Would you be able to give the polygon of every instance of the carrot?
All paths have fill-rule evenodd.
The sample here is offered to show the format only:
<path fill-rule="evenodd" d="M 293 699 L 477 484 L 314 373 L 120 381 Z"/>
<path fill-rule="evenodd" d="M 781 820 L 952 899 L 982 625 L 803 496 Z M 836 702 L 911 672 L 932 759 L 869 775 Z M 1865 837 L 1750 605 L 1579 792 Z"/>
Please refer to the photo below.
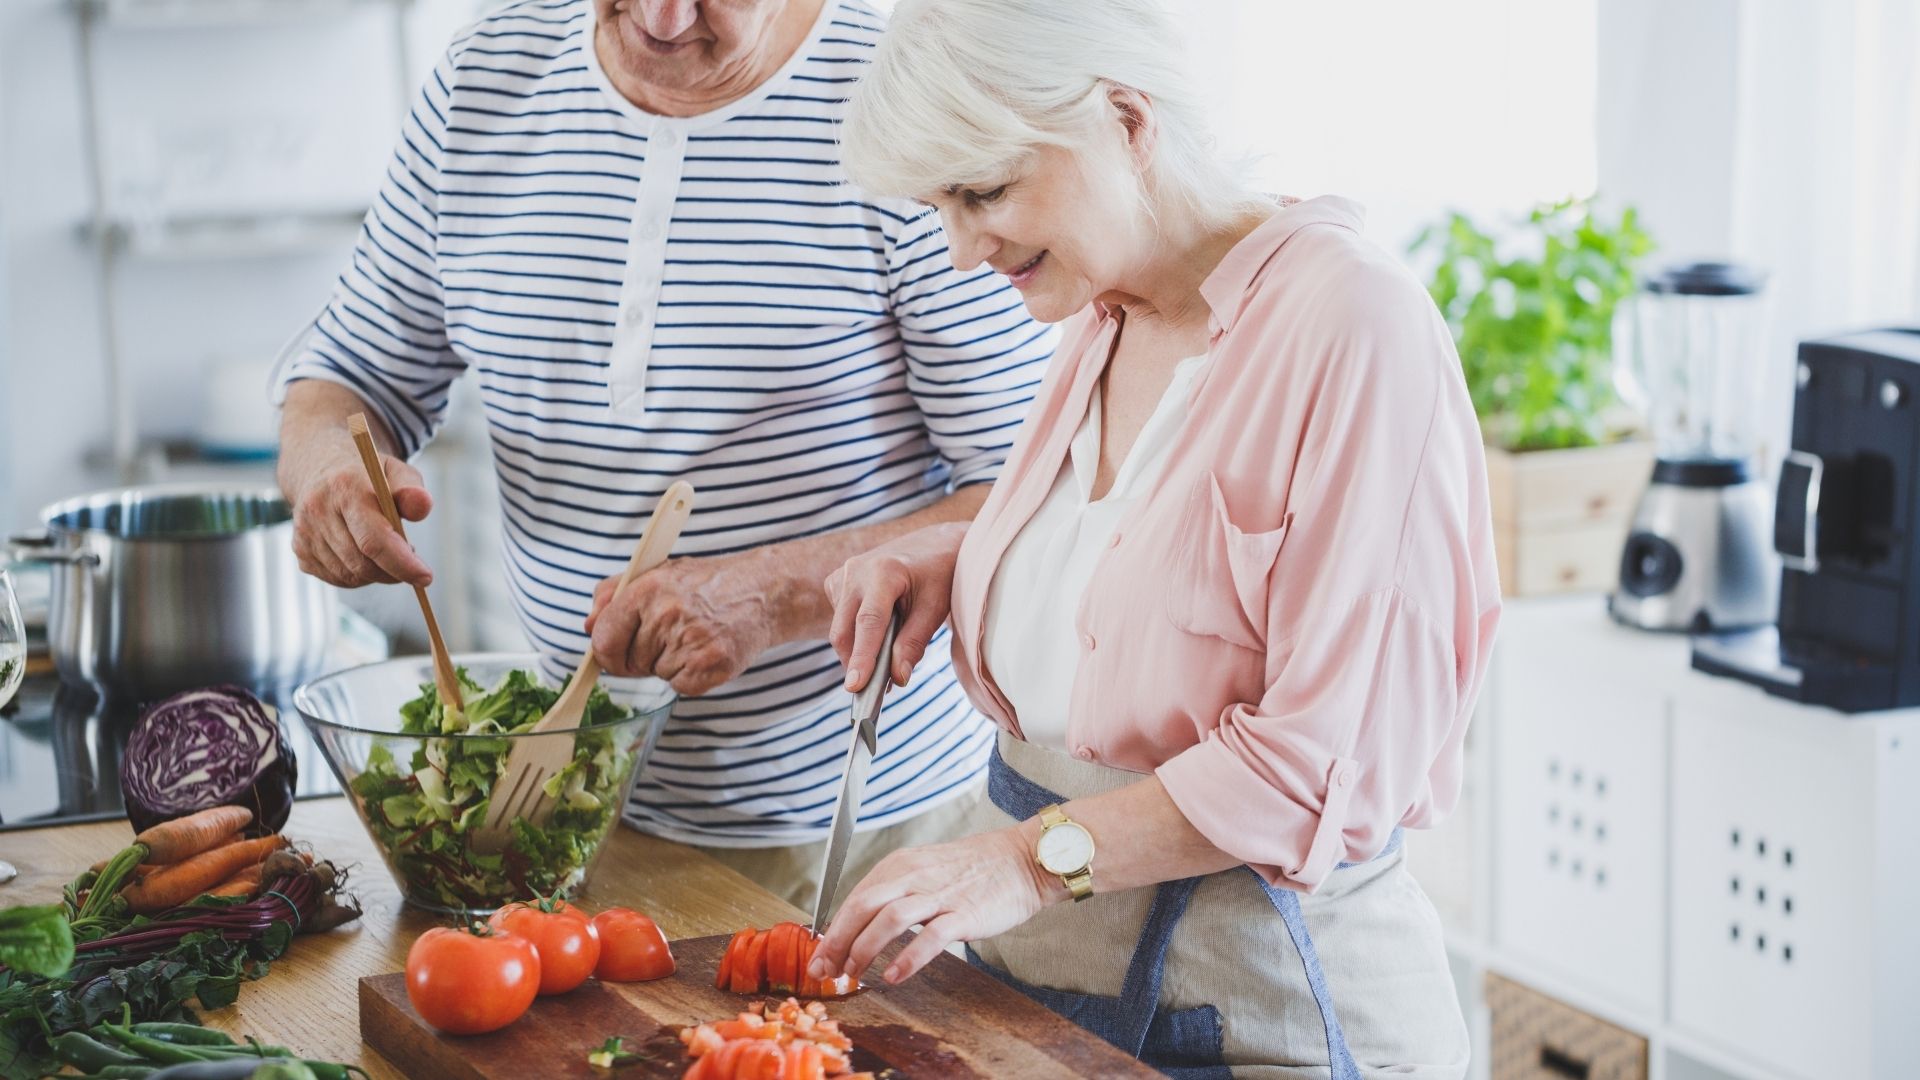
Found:
<path fill-rule="evenodd" d="M 255 840 L 241 841 L 204 852 L 153 873 L 144 880 L 128 886 L 121 893 L 132 913 L 139 914 L 156 912 L 183 904 L 226 881 L 241 869 L 262 861 L 286 842 L 278 834 Z"/>
<path fill-rule="evenodd" d="M 252 897 L 259 889 L 263 882 L 265 862 L 243 868 L 225 881 L 207 891 L 206 895 L 221 897 Z"/>
<path fill-rule="evenodd" d="M 135 837 L 135 845 L 145 845 L 148 854 L 140 861 L 164 864 L 178 863 L 218 846 L 252 822 L 253 812 L 245 807 L 220 806 L 152 826 Z"/>
<path fill-rule="evenodd" d="M 164 864 L 150 861 L 137 864 L 129 870 L 129 881 L 141 880 L 152 873 L 173 864 Z M 218 844 L 207 850 L 213 850 L 233 844 L 243 842 L 244 838 L 238 833 L 234 833 Z M 92 868 L 97 875 L 113 860 L 103 860 Z"/>

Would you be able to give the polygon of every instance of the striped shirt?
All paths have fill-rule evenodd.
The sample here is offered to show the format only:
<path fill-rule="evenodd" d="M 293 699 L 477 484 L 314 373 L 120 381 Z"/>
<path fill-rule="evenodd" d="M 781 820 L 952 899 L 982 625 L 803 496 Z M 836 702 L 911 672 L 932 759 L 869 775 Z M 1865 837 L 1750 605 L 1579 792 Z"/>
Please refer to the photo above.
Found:
<path fill-rule="evenodd" d="M 589 644 L 581 629 L 597 582 L 622 570 L 658 497 L 675 478 L 691 481 L 700 497 L 675 554 L 716 555 L 897 517 L 997 474 L 1056 340 L 997 274 L 956 272 L 936 216 L 912 201 L 871 199 L 846 184 L 835 141 L 847 91 L 882 33 L 883 18 L 860 0 L 828 0 L 806 42 L 780 71 L 748 97 L 702 116 L 669 119 L 641 111 L 612 88 L 594 53 L 592 0 L 525 0 L 485 18 L 459 35 L 424 87 L 332 301 L 279 378 L 332 380 L 364 396 L 411 457 L 442 424 L 455 378 L 476 374 L 499 483 L 504 561 L 517 617 L 553 676 L 569 670 Z M 820 840 L 829 824 L 851 728 L 841 666 L 824 640 L 776 646 L 731 684 L 677 705 L 629 805 L 629 817 L 649 830 L 689 842 L 748 846 Z M 859 827 L 895 824 L 962 792 L 983 770 L 992 732 L 955 684 L 943 631 L 907 686 L 888 695 Z"/>

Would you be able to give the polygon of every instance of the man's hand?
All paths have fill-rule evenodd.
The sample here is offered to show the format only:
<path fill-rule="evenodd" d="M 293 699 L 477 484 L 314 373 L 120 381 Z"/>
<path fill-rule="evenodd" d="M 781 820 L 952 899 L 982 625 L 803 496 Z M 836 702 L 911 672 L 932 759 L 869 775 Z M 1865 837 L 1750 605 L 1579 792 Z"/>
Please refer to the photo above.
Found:
<path fill-rule="evenodd" d="M 317 467 L 302 469 L 297 491 L 287 491 L 294 513 L 294 550 L 302 570 L 335 586 L 353 588 L 368 584 L 402 582 L 424 586 L 432 581 L 431 571 L 404 538 L 387 522 L 360 458 L 348 442 L 345 454 Z M 420 472 L 405 462 L 382 453 L 381 459 L 396 508 L 406 521 L 425 520 L 433 505 Z"/>
<path fill-rule="evenodd" d="M 620 676 L 655 676 L 667 681 L 683 696 L 699 696 L 733 679 L 779 639 L 780 617 L 773 599 L 785 590 L 784 577 L 762 553 L 749 551 L 738 555 L 672 559 L 639 577 L 615 597 L 619 576 L 608 578 L 598 585 L 586 627 L 597 659 L 607 673 Z"/>
<path fill-rule="evenodd" d="M 398 581 L 425 587 L 433 577 L 426 564 L 385 518 L 347 426 L 349 415 L 365 411 L 399 515 L 408 522 L 425 520 L 433 504 L 418 470 L 392 454 L 396 441 L 371 408 L 353 392 L 331 383 L 306 379 L 289 386 L 282 412 L 278 480 L 294 514 L 294 550 L 302 570 L 331 584 L 348 588 Z"/>

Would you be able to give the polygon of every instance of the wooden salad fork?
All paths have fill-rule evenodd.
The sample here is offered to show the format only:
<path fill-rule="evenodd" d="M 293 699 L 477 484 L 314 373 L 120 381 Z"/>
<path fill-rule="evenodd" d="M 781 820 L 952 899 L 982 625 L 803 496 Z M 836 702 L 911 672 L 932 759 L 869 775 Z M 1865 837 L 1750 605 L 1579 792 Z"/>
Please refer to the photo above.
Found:
<path fill-rule="evenodd" d="M 425 621 L 431 646 L 435 683 L 444 711 L 457 715 L 462 714 L 464 705 L 462 688 L 431 607 L 425 587 L 414 584 L 414 591 Z M 348 420 L 349 430 L 358 448 L 381 509 L 391 526 L 404 540 L 405 529 L 392 495 L 364 413 L 353 413 Z"/>
<path fill-rule="evenodd" d="M 486 853 L 505 848 L 512 819 L 523 818 L 536 826 L 544 823 L 555 805 L 544 789 L 546 782 L 574 760 L 574 740 L 559 738 L 530 738 L 524 736 L 561 732 L 579 727 L 589 696 L 601 673 L 600 666 L 590 646 L 559 699 L 530 730 L 512 737 L 504 772 L 494 786 L 483 825 L 474 835 L 475 847 Z M 684 481 L 674 483 L 658 501 L 641 539 L 615 591 L 615 596 L 636 578 L 666 561 L 691 511 L 695 490 Z"/>

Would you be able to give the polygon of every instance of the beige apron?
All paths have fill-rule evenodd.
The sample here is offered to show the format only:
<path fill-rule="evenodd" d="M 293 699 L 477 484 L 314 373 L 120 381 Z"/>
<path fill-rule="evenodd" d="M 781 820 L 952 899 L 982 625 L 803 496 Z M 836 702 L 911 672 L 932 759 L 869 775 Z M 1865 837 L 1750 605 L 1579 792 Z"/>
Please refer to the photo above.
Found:
<path fill-rule="evenodd" d="M 1365 864 L 1343 864 L 1311 895 L 1271 889 L 1246 868 L 1052 906 L 1018 928 L 969 947 L 970 961 L 1172 1076 L 1190 1080 L 1384 1077 L 1459 1078 L 1467 1071 L 1470 1044 L 1446 960 L 1437 913 L 1407 870 L 1397 834 L 1385 853 Z M 1086 797 L 1139 781 L 1140 775 L 1082 761 L 1002 734 L 989 778 L 989 798 L 976 805 L 976 830 L 1001 828 L 1032 815 L 1045 802 Z"/>

